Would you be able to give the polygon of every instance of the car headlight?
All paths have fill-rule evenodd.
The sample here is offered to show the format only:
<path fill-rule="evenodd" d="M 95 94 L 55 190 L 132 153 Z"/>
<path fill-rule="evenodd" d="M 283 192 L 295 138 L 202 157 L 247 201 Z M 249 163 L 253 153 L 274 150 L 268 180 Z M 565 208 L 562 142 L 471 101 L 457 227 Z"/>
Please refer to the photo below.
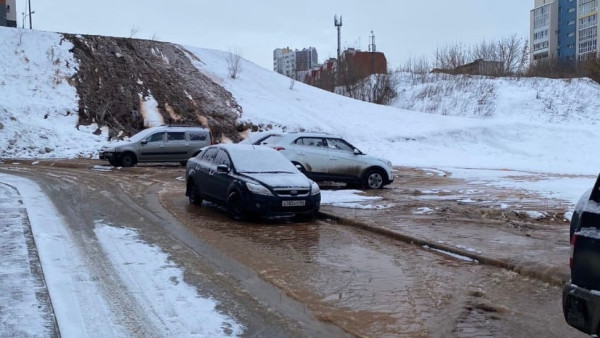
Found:
<path fill-rule="evenodd" d="M 316 194 L 320 193 L 320 187 L 313 181 L 311 181 L 311 193 L 312 195 L 316 195 Z"/>
<path fill-rule="evenodd" d="M 273 195 L 269 189 L 268 189 L 264 186 L 259 184 L 247 182 L 246 185 L 249 191 L 255 194 L 270 196 L 272 196 Z"/>

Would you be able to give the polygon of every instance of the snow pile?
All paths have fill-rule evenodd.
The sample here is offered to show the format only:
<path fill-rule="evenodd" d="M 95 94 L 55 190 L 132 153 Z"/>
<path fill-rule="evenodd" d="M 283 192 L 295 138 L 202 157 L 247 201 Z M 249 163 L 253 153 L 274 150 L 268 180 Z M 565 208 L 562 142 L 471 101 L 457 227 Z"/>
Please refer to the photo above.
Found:
<path fill-rule="evenodd" d="M 76 89 L 68 84 L 68 79 L 76 72 L 77 64 L 69 50 L 73 46 L 58 34 L 20 29 L 0 28 L 0 104 L 0 157 L 21 158 L 55 158 L 92 157 L 96 154 L 103 137 L 91 134 L 97 126 L 77 126 L 78 118 L 77 114 L 78 104 Z"/>
<path fill-rule="evenodd" d="M 454 76 L 446 74 L 431 74 L 417 75 L 409 73 L 398 73 L 398 79 L 400 84 L 397 97 L 392 105 L 399 108 L 443 115 L 479 118 L 492 118 L 560 124 L 584 125 L 600 123 L 600 117 L 595 106 L 589 104 L 589 99 L 596 101 L 600 98 L 600 85 L 588 79 L 507 78 L 489 78 L 481 76 Z"/>

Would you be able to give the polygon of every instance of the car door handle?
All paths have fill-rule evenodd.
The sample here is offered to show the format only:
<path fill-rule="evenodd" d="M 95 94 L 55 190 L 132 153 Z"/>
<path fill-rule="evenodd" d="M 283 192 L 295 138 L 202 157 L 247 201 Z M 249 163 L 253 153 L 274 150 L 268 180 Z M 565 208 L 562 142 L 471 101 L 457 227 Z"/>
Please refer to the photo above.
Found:
<path fill-rule="evenodd" d="M 302 155 L 302 156 L 306 154 L 303 152 L 297 152 L 297 155 Z"/>

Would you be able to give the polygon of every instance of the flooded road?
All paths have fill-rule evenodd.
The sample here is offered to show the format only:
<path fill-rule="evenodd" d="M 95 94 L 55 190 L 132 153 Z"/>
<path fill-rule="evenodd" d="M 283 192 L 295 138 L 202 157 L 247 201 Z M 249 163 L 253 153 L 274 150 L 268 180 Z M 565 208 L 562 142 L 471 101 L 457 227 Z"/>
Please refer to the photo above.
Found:
<path fill-rule="evenodd" d="M 118 170 L 95 166 L 96 162 L 75 162 L 0 164 L 0 169 L 7 173 L 26 176 L 40 183 L 66 218 L 74 220 L 70 225 L 85 239 L 92 238 L 94 220 L 100 219 L 138 230 L 143 240 L 161 247 L 183 269 L 186 282 L 197 287 L 199 293 L 211 295 L 223 303 L 223 311 L 240 319 L 248 327 L 244 336 L 263 337 L 286 336 L 435 337 L 578 337 L 577 332 L 564 324 L 560 304 L 560 288 L 504 270 L 455 257 L 359 229 L 351 228 L 323 218 L 309 222 L 274 221 L 232 222 L 222 208 L 207 202 L 198 207 L 189 205 L 184 195 L 183 167 L 147 166 Z"/>

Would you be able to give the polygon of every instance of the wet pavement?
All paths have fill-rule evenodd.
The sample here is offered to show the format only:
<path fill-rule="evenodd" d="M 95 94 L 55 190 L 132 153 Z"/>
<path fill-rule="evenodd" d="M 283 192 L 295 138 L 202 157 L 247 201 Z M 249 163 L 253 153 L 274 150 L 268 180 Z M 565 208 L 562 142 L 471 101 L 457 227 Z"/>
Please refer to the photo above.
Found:
<path fill-rule="evenodd" d="M 325 205 L 321 207 L 322 214 L 341 223 L 378 233 L 407 242 L 473 259 L 479 262 L 504 268 L 560 286 L 570 278 L 568 263 L 570 246 L 568 241 L 569 223 L 563 216 L 568 206 L 562 201 L 543 198 L 532 193 L 481 185 L 467 184 L 461 180 L 454 180 L 448 177 L 439 177 L 430 181 L 430 173 L 425 170 L 406 170 L 393 184 L 382 190 L 365 192 L 369 195 L 381 196 L 381 200 L 367 202 L 374 207 L 366 209 L 348 208 Z M 535 215 L 541 211 L 547 216 L 542 219 L 531 218 L 528 214 Z"/>
<path fill-rule="evenodd" d="M 561 265 L 561 249 L 554 250 L 552 240 L 561 248 L 569 245 L 560 237 L 568 231 L 568 224 L 560 218 L 565 206 L 544 203 L 546 215 L 555 215 L 542 221 L 525 218 L 521 212 L 494 207 L 500 203 L 519 201 L 520 210 L 540 210 L 535 196 L 485 187 L 470 186 L 466 182 L 445 177 L 429 176 L 426 172 L 409 168 L 400 168 L 402 175 L 388 189 L 365 192 L 384 198 L 379 203 L 394 207 L 377 210 L 322 206 L 325 218 L 307 222 L 275 221 L 232 222 L 223 208 L 206 202 L 200 207 L 190 205 L 184 195 L 184 168 L 171 166 L 113 169 L 96 165 L 97 161 L 74 161 L 35 164 L 4 165 L 6 170 L 50 182 L 63 202 L 66 214 L 78 196 L 88 198 L 75 209 L 83 215 L 101 206 L 95 214 L 116 223 L 138 229 L 144 241 L 161 247 L 184 269 L 187 282 L 223 301 L 225 311 L 240 315 L 251 329 L 246 336 L 268 337 L 271 324 L 281 330 L 291 322 L 301 331 L 291 330 L 299 336 L 326 336 L 391 337 L 540 337 L 545 336 L 582 337 L 564 322 L 560 303 L 561 289 L 558 284 L 524 272 L 524 268 L 535 266 L 531 262 Z M 519 273 L 490 264 L 494 260 L 521 266 Z M 447 254 L 453 252 L 478 258 L 477 262 Z M 528 246 L 549 259 L 536 258 Z M 314 318 L 325 326 L 315 329 Z M 110 209 L 124 211 L 111 214 Z M 209 280 L 211 287 L 201 286 Z"/>

